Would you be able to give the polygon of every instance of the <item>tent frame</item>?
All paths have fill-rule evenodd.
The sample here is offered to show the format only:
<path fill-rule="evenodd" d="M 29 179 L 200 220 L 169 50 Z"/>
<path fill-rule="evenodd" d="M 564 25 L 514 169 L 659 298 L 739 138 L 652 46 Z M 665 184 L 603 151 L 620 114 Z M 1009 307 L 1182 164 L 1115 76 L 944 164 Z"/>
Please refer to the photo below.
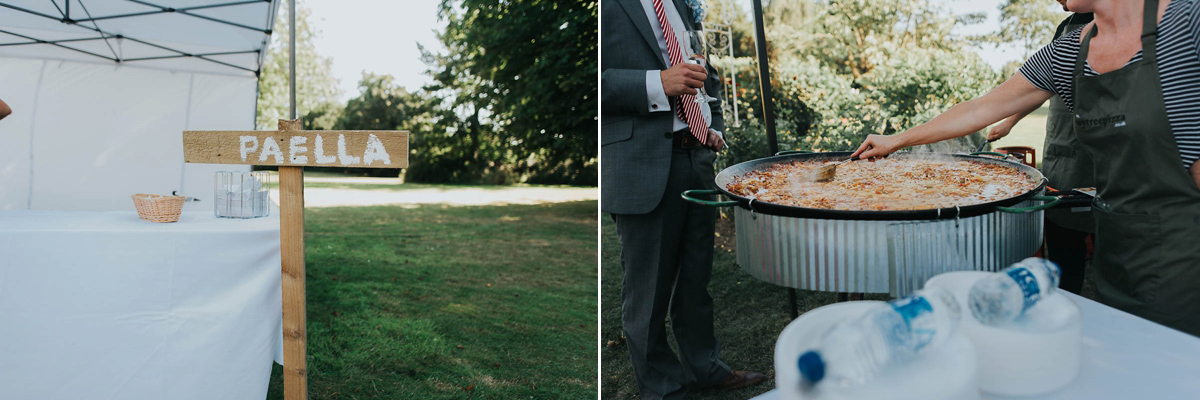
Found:
<path fill-rule="evenodd" d="M 104 59 L 116 63 L 177 58 L 195 58 L 252 73 L 257 77 L 261 74 L 264 56 L 263 52 L 272 33 L 271 26 L 263 29 L 193 13 L 194 10 L 219 8 L 261 3 L 272 3 L 276 0 L 248 0 L 181 8 L 164 7 L 147 1 L 131 0 L 126 1 L 154 8 L 150 11 L 93 17 L 81 0 L 74 0 L 84 12 L 87 18 L 71 19 L 71 0 L 65 0 L 64 7 L 60 7 L 56 0 L 50 0 L 59 12 L 58 16 L 43 13 L 16 6 L 0 0 L 0 7 L 7 8 L 89 30 L 100 34 L 96 37 L 84 37 L 69 39 L 47 40 L 2 30 L 1 33 L 28 40 L 28 42 L 0 43 L 0 47 L 5 46 L 36 45 L 50 45 Z M 265 35 L 263 44 L 259 49 L 251 50 L 205 53 L 190 53 L 148 41 L 106 31 L 100 28 L 95 21 L 137 17 L 173 13 L 259 32 Z M 131 58 L 121 58 L 109 42 L 109 39 L 123 39 L 170 52 L 175 54 L 163 56 Z M 214 56 L 257 53 L 257 68 L 252 69 L 209 58 Z M 112 54 L 108 56 L 66 45 L 63 43 L 69 43 L 96 40 L 104 40 Z M 274 19 L 277 8 L 271 6 L 268 16 L 267 24 Z M 83 24 L 90 22 L 91 26 Z"/>

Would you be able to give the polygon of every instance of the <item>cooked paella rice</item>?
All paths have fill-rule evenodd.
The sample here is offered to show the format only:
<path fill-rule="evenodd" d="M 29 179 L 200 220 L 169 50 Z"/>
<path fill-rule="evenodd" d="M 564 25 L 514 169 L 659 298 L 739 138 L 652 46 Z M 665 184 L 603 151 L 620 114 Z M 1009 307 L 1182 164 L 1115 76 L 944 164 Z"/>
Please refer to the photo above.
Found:
<path fill-rule="evenodd" d="M 837 167 L 835 179 L 827 182 L 813 182 L 817 168 L 839 160 L 815 161 L 797 161 L 775 164 L 766 169 L 753 171 L 735 179 L 726 189 L 734 194 L 764 202 L 808 208 L 842 210 L 920 210 L 980 204 L 1015 197 L 1033 189 L 1040 184 L 1016 168 L 999 164 L 950 158 L 892 157 L 873 161 L 858 161 L 843 163 Z"/>

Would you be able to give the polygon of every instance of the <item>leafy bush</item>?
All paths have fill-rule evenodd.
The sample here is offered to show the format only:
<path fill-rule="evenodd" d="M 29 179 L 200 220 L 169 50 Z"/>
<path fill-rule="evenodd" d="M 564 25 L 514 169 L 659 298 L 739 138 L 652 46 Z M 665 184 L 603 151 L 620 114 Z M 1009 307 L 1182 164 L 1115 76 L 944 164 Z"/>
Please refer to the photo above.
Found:
<path fill-rule="evenodd" d="M 982 95 L 1001 81 L 1001 76 L 966 47 L 965 40 L 949 35 L 955 20 L 929 1 L 870 2 L 860 1 L 829 1 L 824 12 L 813 13 L 808 32 L 798 34 L 795 26 L 780 27 L 778 40 L 768 32 L 776 47 L 770 51 L 779 150 L 804 150 L 820 152 L 853 150 L 870 134 L 894 134 L 924 123 L 954 105 Z M 740 125 L 727 127 L 729 149 L 720 163 L 726 166 L 768 155 L 756 63 L 752 57 L 715 57 L 712 63 L 720 69 L 732 68 L 737 75 L 738 85 L 725 88 L 737 92 Z M 931 146 L 942 152 L 968 148 L 981 139 L 976 135 Z"/>

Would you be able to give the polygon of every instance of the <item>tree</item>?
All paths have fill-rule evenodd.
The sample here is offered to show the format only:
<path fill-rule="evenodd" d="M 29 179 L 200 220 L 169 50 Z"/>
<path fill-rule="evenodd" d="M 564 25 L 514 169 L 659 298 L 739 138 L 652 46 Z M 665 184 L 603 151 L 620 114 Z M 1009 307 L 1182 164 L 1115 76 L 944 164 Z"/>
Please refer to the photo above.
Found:
<path fill-rule="evenodd" d="M 777 125 L 780 149 L 800 149 L 816 151 L 844 151 L 853 149 L 869 134 L 890 134 L 921 124 L 957 103 L 979 96 L 1000 82 L 1000 77 L 968 47 L 968 41 L 951 33 L 955 24 L 968 23 L 969 19 L 957 18 L 931 0 L 900 0 L 883 2 L 863 0 L 834 0 L 821 2 L 811 1 L 810 20 L 801 26 L 771 26 L 768 34 L 774 47 L 770 51 Z M 763 137 L 761 99 L 757 85 L 738 86 L 740 110 L 745 112 L 743 126 L 732 128 L 729 136 L 730 152 L 721 162 L 734 163 L 765 156 L 767 147 Z M 749 60 L 713 60 L 718 68 L 736 68 L 739 82 L 757 82 L 755 67 Z"/>
<path fill-rule="evenodd" d="M 751 56 L 755 54 L 754 22 L 736 0 L 706 0 L 707 10 L 707 15 L 704 21 L 704 29 L 709 32 L 707 36 L 710 50 L 717 57 L 729 57 L 728 50 L 729 40 L 732 40 L 734 57 Z M 711 31 L 731 32 L 732 39 L 726 35 L 717 35 Z"/>
<path fill-rule="evenodd" d="M 856 79 L 868 73 L 880 62 L 910 49 L 929 48 L 951 51 L 960 50 L 959 41 L 952 40 L 951 30 L 957 21 L 929 0 L 900 0 L 892 1 L 852 0 L 828 1 L 825 10 L 813 25 L 812 45 L 797 47 L 800 56 L 814 58 L 843 74 L 850 74 Z"/>
<path fill-rule="evenodd" d="M 586 184 L 593 185 L 598 182 L 597 157 L 597 4 L 596 0 L 533 0 L 519 1 L 475 0 L 443 0 L 439 15 L 449 23 L 440 37 L 451 55 L 439 58 L 441 81 L 445 88 L 471 97 L 473 127 L 478 128 L 484 119 L 494 125 L 497 137 L 487 139 L 514 150 L 514 171 L 532 182 Z"/>
<path fill-rule="evenodd" d="M 819 11 L 819 5 L 810 1 L 802 1 L 776 0 L 765 3 L 764 18 L 764 23 L 771 25 L 802 26 L 808 23 L 816 16 Z"/>
<path fill-rule="evenodd" d="M 332 60 L 318 54 L 312 40 L 320 33 L 308 22 L 312 12 L 299 1 L 297 5 L 296 54 L 297 115 L 301 117 L 305 129 L 331 129 L 337 120 L 341 107 L 337 100 L 340 93 L 337 79 L 333 77 L 331 69 Z M 278 119 L 290 119 L 290 107 L 289 79 L 290 71 L 289 62 L 290 44 L 288 7 L 280 6 L 273 31 L 272 43 L 259 78 L 259 92 L 256 124 L 258 129 L 275 129 Z"/>
<path fill-rule="evenodd" d="M 394 79 L 391 75 L 379 75 L 372 73 L 364 72 L 358 86 L 361 95 L 348 101 L 335 125 L 336 129 L 343 130 L 397 130 L 408 129 L 414 118 L 426 111 L 426 105 L 420 97 L 393 83 Z"/>
<path fill-rule="evenodd" d="M 517 162 L 513 151 L 504 145 L 504 139 L 495 134 L 497 123 L 488 119 L 489 123 L 484 125 L 484 115 L 489 106 L 491 94 L 494 89 L 489 81 L 469 71 L 473 55 L 463 52 L 465 46 L 451 38 L 448 30 L 440 36 L 450 51 L 445 55 L 430 53 L 421 46 L 423 61 L 432 68 L 426 72 L 433 77 L 434 83 L 424 88 L 430 92 L 442 94 L 448 99 L 442 105 L 454 116 L 455 125 L 447 126 L 446 133 L 426 138 L 425 145 L 438 145 L 440 158 L 450 161 L 461 160 L 461 163 L 417 174 L 420 179 L 444 179 L 467 182 L 473 179 L 480 180 L 487 174 L 490 183 L 510 183 L 510 176 Z M 520 181 L 519 177 L 512 177 L 511 181 Z"/>
<path fill-rule="evenodd" d="M 978 41 L 998 45 L 1015 42 L 1020 44 L 1024 50 L 1022 59 L 1027 59 L 1032 53 L 1051 41 L 1058 24 L 1063 17 L 1062 8 L 1058 4 L 1040 0 L 1007 0 L 999 6 L 1000 12 L 1000 30 L 988 35 L 974 38 Z"/>
<path fill-rule="evenodd" d="M 431 94 L 410 93 L 405 88 L 395 84 L 393 76 L 364 73 L 358 85 L 360 95 L 348 101 L 335 126 L 338 130 L 404 130 L 410 132 L 410 166 L 404 170 L 405 180 L 411 182 L 456 183 L 478 183 L 482 175 L 476 159 L 468 156 L 456 145 L 462 138 L 455 138 L 456 128 L 460 123 L 454 112 L 443 106 L 446 102 L 441 98 Z M 364 171 L 373 176 L 396 176 L 397 169 L 357 169 L 356 173 Z"/>

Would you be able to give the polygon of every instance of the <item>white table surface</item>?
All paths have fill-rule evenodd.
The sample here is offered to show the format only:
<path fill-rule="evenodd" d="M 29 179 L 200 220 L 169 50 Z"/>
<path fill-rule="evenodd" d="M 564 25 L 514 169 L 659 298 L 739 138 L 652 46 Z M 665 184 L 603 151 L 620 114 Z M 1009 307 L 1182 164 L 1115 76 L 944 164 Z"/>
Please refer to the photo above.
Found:
<path fill-rule="evenodd" d="M 1079 375 L 1063 389 L 1045 395 L 1029 397 L 1008 397 L 985 394 L 982 398 L 992 400 L 1026 399 L 1047 400 L 1150 399 L 1200 399 L 1200 339 L 1146 320 L 1076 295 L 1063 292 L 1080 307 L 1082 314 L 1082 360 Z M 773 389 L 752 399 L 755 400 L 774 400 L 779 398 L 777 391 Z"/>
<path fill-rule="evenodd" d="M 0 211 L 0 398 L 29 400 L 52 399 L 206 399 L 265 399 L 271 367 L 280 346 L 281 303 L 278 217 L 245 220 L 217 219 L 209 212 L 184 213 L 180 222 L 161 224 L 140 220 L 134 212 Z"/>

